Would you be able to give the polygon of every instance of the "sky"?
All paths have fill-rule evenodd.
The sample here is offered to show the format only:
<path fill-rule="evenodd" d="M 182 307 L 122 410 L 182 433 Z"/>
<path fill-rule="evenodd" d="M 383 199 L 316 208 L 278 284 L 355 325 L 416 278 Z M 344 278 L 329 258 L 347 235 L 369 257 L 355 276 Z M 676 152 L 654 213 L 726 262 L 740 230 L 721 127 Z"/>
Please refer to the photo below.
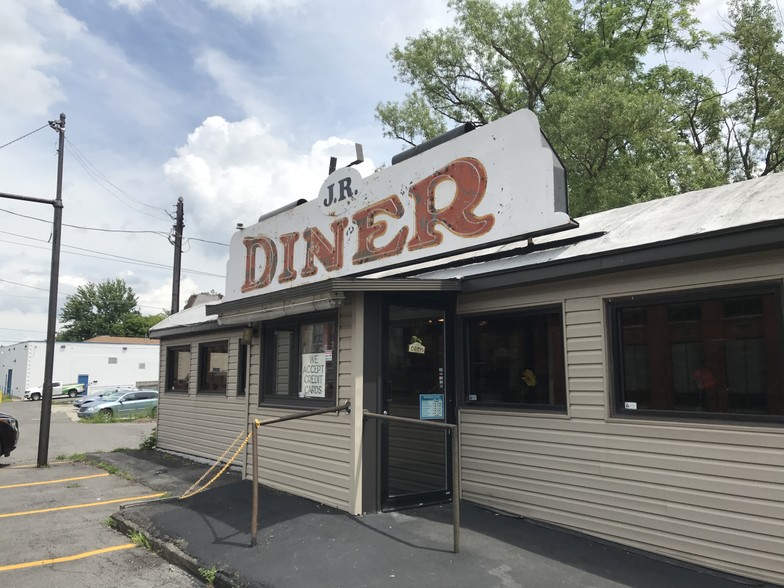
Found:
<path fill-rule="evenodd" d="M 58 135 L 47 123 L 66 113 L 63 193 L 63 221 L 57 314 L 68 296 L 87 283 L 121 278 L 135 291 L 142 314 L 156 314 L 171 307 L 174 246 L 169 242 L 177 199 L 183 197 L 185 222 L 179 308 L 196 292 L 224 292 L 228 245 L 237 223 L 254 224 L 260 215 L 301 198 L 313 199 L 327 176 L 330 156 L 337 156 L 339 166 L 354 160 L 354 142 L 362 143 L 366 161 L 358 169 L 366 176 L 405 146 L 384 137 L 374 109 L 379 102 L 403 99 L 408 87 L 398 82 L 388 55 L 396 43 L 452 22 L 446 0 L 338 0 L 1 0 L 0 5 L 0 68 L 4 81 L 0 99 L 0 167 L 0 193 L 55 199 Z M 53 206 L 0 198 L 0 345 L 46 338 Z M 709 29 L 720 29 L 721 0 L 703 0 L 698 15 Z"/>

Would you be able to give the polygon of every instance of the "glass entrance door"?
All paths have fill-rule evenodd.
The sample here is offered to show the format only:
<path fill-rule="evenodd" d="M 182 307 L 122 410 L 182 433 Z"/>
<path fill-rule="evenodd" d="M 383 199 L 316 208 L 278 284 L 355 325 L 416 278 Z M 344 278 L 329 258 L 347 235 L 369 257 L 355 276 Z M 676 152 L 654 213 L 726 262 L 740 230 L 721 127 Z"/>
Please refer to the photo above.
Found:
<path fill-rule="evenodd" d="M 386 325 L 382 409 L 385 414 L 423 421 L 453 422 L 450 416 L 451 399 L 447 398 L 446 367 L 445 363 L 446 317 L 443 309 L 389 304 Z M 381 497 L 382 509 L 388 510 L 448 500 L 450 496 L 451 477 L 449 473 L 448 434 L 445 430 L 425 427 L 412 423 L 382 421 L 381 434 Z"/>

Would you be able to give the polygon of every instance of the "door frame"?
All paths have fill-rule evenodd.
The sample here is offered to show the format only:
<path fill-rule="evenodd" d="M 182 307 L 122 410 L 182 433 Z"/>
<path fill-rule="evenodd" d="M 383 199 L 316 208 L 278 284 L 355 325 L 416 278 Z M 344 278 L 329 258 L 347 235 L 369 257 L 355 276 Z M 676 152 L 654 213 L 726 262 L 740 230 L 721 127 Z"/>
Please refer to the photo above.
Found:
<path fill-rule="evenodd" d="M 445 415 L 445 423 L 457 423 L 459 391 L 462 387 L 458 381 L 457 366 L 461 364 L 456 343 L 457 338 L 456 292 L 439 292 L 420 294 L 405 292 L 365 292 L 363 303 L 364 314 L 363 345 L 363 408 L 372 413 L 382 413 L 383 407 L 385 356 L 387 352 L 387 323 L 389 305 L 421 307 L 444 311 L 445 320 L 444 343 Z M 382 469 L 384 461 L 382 457 L 382 428 L 379 419 L 365 418 L 363 426 L 362 512 L 378 512 L 382 510 Z M 452 477 L 447 473 L 447 490 L 437 502 L 448 501 L 452 495 Z M 447 472 L 451 471 L 451 449 L 447 443 Z M 417 506 L 419 502 L 409 505 L 394 506 L 386 510 Z"/>

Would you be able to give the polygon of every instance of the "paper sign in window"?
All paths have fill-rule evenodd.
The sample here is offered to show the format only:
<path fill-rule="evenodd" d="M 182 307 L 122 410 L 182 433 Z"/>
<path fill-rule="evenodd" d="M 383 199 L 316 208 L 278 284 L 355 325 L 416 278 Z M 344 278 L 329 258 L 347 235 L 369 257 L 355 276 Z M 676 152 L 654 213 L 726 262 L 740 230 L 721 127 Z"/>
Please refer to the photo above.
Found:
<path fill-rule="evenodd" d="M 326 398 L 325 388 L 326 370 L 326 359 L 324 353 L 312 353 L 310 354 L 302 354 L 302 375 L 300 397 L 307 398 Z"/>

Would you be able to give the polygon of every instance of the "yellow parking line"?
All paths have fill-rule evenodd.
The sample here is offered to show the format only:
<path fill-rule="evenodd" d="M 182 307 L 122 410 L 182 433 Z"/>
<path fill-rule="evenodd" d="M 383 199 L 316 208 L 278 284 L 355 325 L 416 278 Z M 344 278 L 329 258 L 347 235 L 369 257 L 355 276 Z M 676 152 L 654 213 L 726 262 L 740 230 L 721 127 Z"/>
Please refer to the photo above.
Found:
<path fill-rule="evenodd" d="M 133 497 L 116 499 L 96 502 L 65 506 L 36 510 L 0 514 L 0 518 L 37 514 L 58 511 L 90 507 L 116 503 L 136 501 L 161 497 L 166 493 L 151 494 Z"/>
<path fill-rule="evenodd" d="M 53 480 L 36 482 L 25 483 L 1 486 L 0 485 L 0 490 L 13 488 L 33 486 L 51 484 L 69 482 L 94 478 L 110 476 L 109 472 L 105 473 L 84 476 Z"/>
<path fill-rule="evenodd" d="M 133 542 L 126 544 L 95 550 L 74 555 L 57 558 L 8 565 L 4 566 L 0 566 L 0 572 L 5 571 L 27 568 L 45 565 L 72 561 L 100 554 L 132 548 L 136 546 Z"/>
<path fill-rule="evenodd" d="M 36 464 L 21 464 L 15 465 L 7 466 L 7 469 L 25 469 L 36 468 L 40 467 Z M 49 467 L 61 465 L 66 465 L 74 463 L 74 460 L 68 460 L 66 461 L 56 461 L 48 464 L 44 467 Z"/>

